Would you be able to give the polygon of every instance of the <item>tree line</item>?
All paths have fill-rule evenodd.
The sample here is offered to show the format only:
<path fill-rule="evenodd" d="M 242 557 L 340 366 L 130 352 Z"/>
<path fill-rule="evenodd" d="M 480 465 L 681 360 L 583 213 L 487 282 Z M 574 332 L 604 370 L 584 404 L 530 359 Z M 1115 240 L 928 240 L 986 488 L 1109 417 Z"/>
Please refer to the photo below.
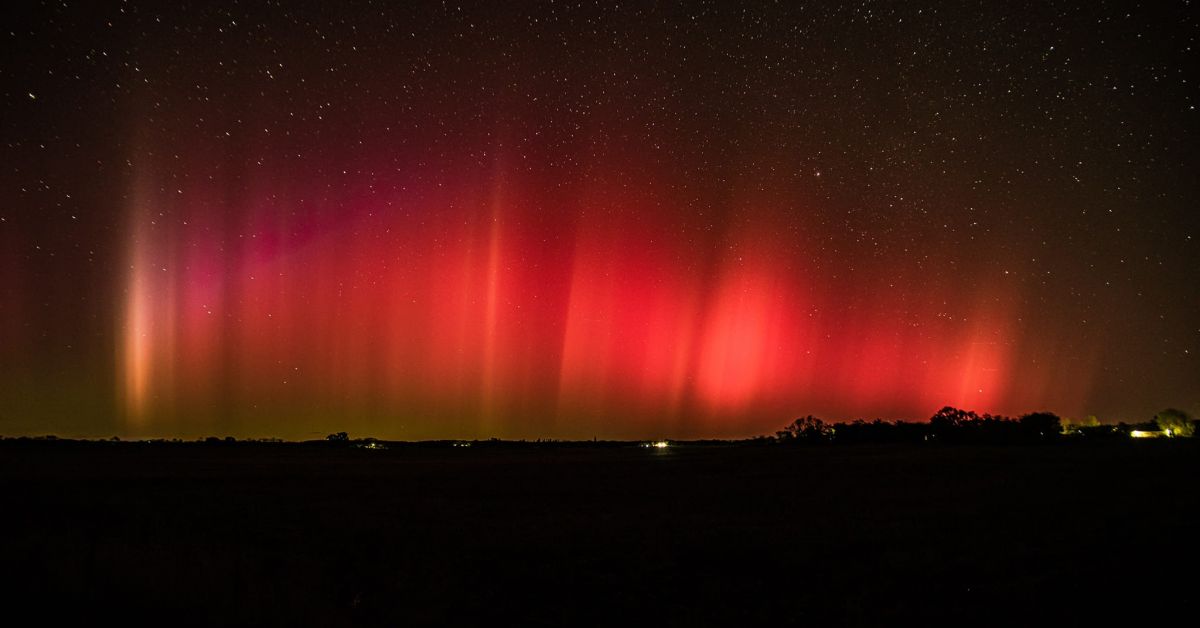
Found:
<path fill-rule="evenodd" d="M 1148 422 L 1133 424 L 1101 424 L 1092 417 L 1082 423 L 1071 423 L 1050 412 L 1035 412 L 1016 417 L 987 414 L 946 406 L 937 412 L 926 422 L 889 421 L 881 420 L 828 423 L 812 415 L 798 418 L 774 435 L 774 440 L 781 444 L 850 443 L 894 443 L 931 441 L 953 443 L 1028 443 L 1056 441 L 1065 438 L 1097 439 L 1124 438 L 1139 434 L 1190 438 L 1196 431 L 1196 422 L 1187 413 L 1176 409 L 1165 409 Z"/>

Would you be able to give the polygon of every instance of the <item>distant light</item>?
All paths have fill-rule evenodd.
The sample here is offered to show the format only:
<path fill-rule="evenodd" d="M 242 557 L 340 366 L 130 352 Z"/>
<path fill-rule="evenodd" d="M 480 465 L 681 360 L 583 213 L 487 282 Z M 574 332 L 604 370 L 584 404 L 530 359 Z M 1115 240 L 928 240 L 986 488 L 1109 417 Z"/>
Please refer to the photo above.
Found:
<path fill-rule="evenodd" d="M 666 441 L 657 441 L 653 443 L 653 447 L 661 449 L 661 448 L 665 448 L 669 446 L 669 443 Z"/>

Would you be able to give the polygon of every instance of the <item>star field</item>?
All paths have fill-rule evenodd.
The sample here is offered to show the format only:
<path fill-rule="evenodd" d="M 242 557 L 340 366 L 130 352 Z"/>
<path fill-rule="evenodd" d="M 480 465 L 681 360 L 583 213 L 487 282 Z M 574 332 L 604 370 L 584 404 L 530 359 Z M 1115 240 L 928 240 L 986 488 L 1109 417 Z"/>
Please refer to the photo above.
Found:
<path fill-rule="evenodd" d="M 0 151 L 0 433 L 309 436 L 339 429 L 403 438 L 737 436 L 771 431 L 796 416 L 923 419 L 942 405 L 1013 414 L 1036 410 L 1141 421 L 1166 405 L 1200 411 L 1200 298 L 1195 135 L 1197 15 L 1192 3 L 847 3 L 482 3 L 53 3 L 25 3 L 6 12 L 0 67 Z"/>

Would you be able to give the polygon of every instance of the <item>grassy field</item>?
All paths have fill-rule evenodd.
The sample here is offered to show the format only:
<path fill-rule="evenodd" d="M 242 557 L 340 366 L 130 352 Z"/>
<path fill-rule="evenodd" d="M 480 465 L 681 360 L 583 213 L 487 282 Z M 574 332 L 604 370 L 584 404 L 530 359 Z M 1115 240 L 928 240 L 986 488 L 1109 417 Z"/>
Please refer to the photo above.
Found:
<path fill-rule="evenodd" d="M 998 448 L 909 446 L 592 448 L 409 448 L 374 451 L 295 445 L 185 445 L 9 443 L 0 444 L 0 490 L 4 496 L 0 541 L 8 609 L 32 610 L 62 620 L 94 621 L 104 617 L 182 625 L 586 625 L 907 624 L 920 622 L 1004 625 L 1027 623 L 1083 624 L 1113 618 L 1152 623 L 1195 607 L 1200 446 L 1187 441 Z"/>

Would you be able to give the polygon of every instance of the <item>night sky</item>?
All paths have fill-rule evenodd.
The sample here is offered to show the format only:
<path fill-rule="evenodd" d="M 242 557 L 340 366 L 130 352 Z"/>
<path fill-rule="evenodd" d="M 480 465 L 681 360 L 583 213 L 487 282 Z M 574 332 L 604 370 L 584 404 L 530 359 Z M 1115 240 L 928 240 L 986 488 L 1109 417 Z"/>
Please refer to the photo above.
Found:
<path fill-rule="evenodd" d="M 1200 197 L 1197 186 L 1197 9 L 1190 3 L 1017 2 L 879 3 L 611 3 L 107 2 L 32 2 L 4 8 L 0 67 L 0 435 L 319 437 L 334 431 L 390 438 L 697 438 L 770 433 L 797 417 L 925 419 L 944 404 L 1006 415 L 1046 409 L 1072 418 L 1142 421 L 1168 405 L 1200 412 Z"/>

